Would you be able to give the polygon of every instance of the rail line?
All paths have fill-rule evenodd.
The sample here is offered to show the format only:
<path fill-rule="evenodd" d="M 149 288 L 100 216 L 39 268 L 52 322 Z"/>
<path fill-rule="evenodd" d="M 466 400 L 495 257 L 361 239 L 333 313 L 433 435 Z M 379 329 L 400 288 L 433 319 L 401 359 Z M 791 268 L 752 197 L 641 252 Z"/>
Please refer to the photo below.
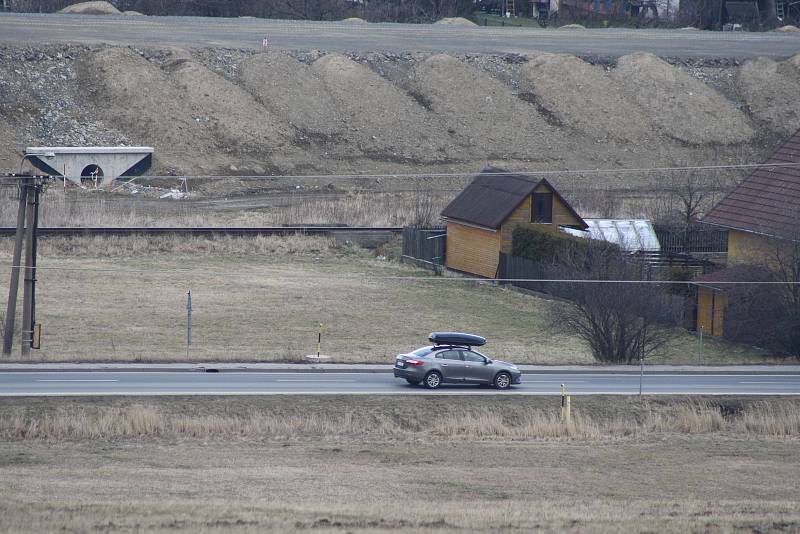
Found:
<path fill-rule="evenodd" d="M 242 227 L 41 227 L 37 229 L 37 236 L 85 237 L 105 235 L 125 236 L 136 235 L 158 236 L 163 235 L 204 236 L 224 235 L 233 236 L 284 235 L 314 235 L 343 236 L 351 234 L 356 235 L 375 235 L 398 234 L 402 232 L 402 227 L 364 227 L 303 225 L 305 226 Z M 0 227 L 0 236 L 13 236 L 17 230 L 13 227 Z"/>

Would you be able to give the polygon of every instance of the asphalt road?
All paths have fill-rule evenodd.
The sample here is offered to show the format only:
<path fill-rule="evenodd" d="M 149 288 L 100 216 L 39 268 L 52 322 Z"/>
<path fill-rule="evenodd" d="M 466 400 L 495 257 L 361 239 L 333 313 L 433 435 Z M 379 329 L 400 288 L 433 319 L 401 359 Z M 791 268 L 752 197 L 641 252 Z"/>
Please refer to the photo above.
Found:
<path fill-rule="evenodd" d="M 581 56 L 616 57 L 638 51 L 650 52 L 663 57 L 696 58 L 748 58 L 759 57 L 784 58 L 800 52 L 800 34 L 783 33 L 705 32 L 686 30 L 642 30 L 620 29 L 572 30 L 526 28 L 468 27 L 401 24 L 354 24 L 350 23 L 184 17 L 139 17 L 0 13 L 0 43 L 62 43 L 136 45 L 142 46 L 165 45 L 188 47 L 261 48 L 262 38 L 267 37 L 271 48 L 284 50 L 377 51 L 398 53 L 414 51 L 460 53 L 527 53 L 537 51 L 570 53 Z"/>
<path fill-rule="evenodd" d="M 524 374 L 522 384 L 504 392 L 470 385 L 443 386 L 434 392 L 411 386 L 387 373 L 347 373 L 239 372 L 210 373 L 195 372 L 6 372 L 0 373 L 0 396 L 164 395 L 278 395 L 343 394 L 424 395 L 428 394 L 527 395 L 560 395 L 560 384 L 565 384 L 572 395 L 604 394 L 627 395 L 639 393 L 639 376 L 635 374 Z M 775 395 L 800 395 L 800 375 L 658 374 L 643 377 L 643 390 L 645 394 Z"/>

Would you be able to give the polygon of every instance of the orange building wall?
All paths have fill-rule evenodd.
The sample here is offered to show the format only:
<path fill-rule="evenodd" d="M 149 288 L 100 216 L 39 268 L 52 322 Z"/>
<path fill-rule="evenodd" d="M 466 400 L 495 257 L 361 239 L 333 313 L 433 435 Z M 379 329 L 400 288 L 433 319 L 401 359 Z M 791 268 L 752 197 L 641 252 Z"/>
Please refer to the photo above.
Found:
<path fill-rule="evenodd" d="M 446 267 L 467 273 L 471 273 L 490 278 L 495 277 L 498 267 L 500 247 L 500 233 L 462 225 L 450 220 L 447 224 Z"/>
<path fill-rule="evenodd" d="M 780 248 L 785 247 L 784 254 L 790 254 L 790 244 L 766 236 L 734 230 L 729 230 L 728 237 L 728 265 L 741 264 L 748 264 L 769 266 L 775 264 Z"/>
<path fill-rule="evenodd" d="M 720 292 L 709 288 L 701 287 L 698 292 L 697 328 L 698 332 L 702 328 L 705 335 L 723 336 L 723 329 L 724 313 L 727 303 L 727 297 Z"/>

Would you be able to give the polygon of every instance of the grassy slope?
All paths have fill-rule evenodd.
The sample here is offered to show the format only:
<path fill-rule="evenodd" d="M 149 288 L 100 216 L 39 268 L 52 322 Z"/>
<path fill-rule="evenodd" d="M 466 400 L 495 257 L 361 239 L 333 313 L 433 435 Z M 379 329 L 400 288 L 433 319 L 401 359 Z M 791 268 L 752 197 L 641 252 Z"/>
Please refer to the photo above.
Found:
<path fill-rule="evenodd" d="M 167 238 L 45 240 L 41 242 L 37 292 L 37 320 L 43 324 L 43 347 L 33 358 L 51 361 L 91 361 L 118 360 L 157 361 L 186 359 L 186 292 L 193 291 L 193 341 L 190 360 L 299 360 L 316 350 L 318 323 L 324 323 L 322 352 L 337 362 L 389 362 L 395 354 L 424 344 L 428 333 L 437 330 L 475 331 L 489 337 L 488 354 L 522 363 L 564 364 L 593 363 L 588 350 L 577 338 L 552 326 L 548 310 L 563 304 L 483 284 L 433 277 L 427 271 L 375 259 L 370 253 L 322 239 L 302 238 L 225 239 L 215 240 Z M 690 334 L 676 329 L 673 343 L 652 361 L 690 363 L 697 362 L 697 342 Z M 757 354 L 707 339 L 704 351 L 706 363 L 761 361 Z M 9 264 L 0 265 L 0 279 L 9 279 Z M 10 242 L 6 239 L 0 246 L 9 250 Z"/>
<path fill-rule="evenodd" d="M 479 412 L 503 414 L 513 423 L 532 410 L 556 414 L 557 400 L 540 398 L 518 399 L 426 398 L 404 406 L 393 397 L 347 398 L 250 398 L 240 399 L 12 399 L 0 406 L 0 422 L 5 430 L 10 419 L 64 421 L 68 416 L 112 409 L 155 409 L 172 417 L 202 419 L 210 429 L 238 414 L 257 412 L 287 418 L 299 416 L 328 418 L 337 421 L 346 414 L 385 421 L 397 430 L 388 433 L 379 426 L 337 425 L 316 433 L 288 427 L 276 432 L 251 427 L 240 433 L 115 438 L 24 440 L 6 436 L 0 440 L 0 531 L 91 530 L 213 532 L 235 527 L 237 532 L 279 531 L 352 531 L 453 532 L 518 530 L 624 532 L 656 529 L 660 532 L 711 531 L 792 531 L 800 528 L 800 516 L 795 488 L 800 469 L 796 456 L 798 429 L 788 439 L 702 426 L 654 429 L 640 433 L 554 439 L 505 437 L 489 430 L 482 436 Z M 645 402 L 586 396 L 575 409 L 611 432 L 615 421 L 678 413 L 683 406 L 718 413 L 715 406 L 663 398 Z M 439 432 L 435 423 L 457 414 L 469 415 L 470 430 Z M 708 400 L 731 408 L 756 409 L 749 401 L 716 398 Z M 770 404 L 791 413 L 797 409 L 796 401 L 771 399 Z M 683 415 L 675 421 L 691 422 Z"/>

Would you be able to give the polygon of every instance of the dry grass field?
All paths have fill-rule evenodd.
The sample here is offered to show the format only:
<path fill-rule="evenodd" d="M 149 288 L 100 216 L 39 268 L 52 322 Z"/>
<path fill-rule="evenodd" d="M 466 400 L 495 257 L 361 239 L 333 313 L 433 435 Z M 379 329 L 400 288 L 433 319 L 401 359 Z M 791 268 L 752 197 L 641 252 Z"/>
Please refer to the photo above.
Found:
<path fill-rule="evenodd" d="M 6 399 L 0 408 L 0 532 L 84 531 L 117 532 L 488 532 L 740 532 L 791 532 L 800 529 L 796 484 L 800 471 L 796 452 L 800 429 L 796 399 L 743 400 L 732 398 L 639 400 L 634 398 L 582 397 L 575 403 L 575 424 L 566 427 L 557 421 L 557 399 L 540 398 L 425 397 L 410 401 L 391 397 L 262 397 L 209 399 L 180 397 L 165 399 Z"/>
<path fill-rule="evenodd" d="M 32 355 L 32 361 L 300 361 L 305 355 L 315 353 L 319 322 L 323 324 L 322 352 L 334 362 L 389 362 L 396 353 L 423 345 L 429 332 L 439 330 L 474 331 L 488 336 L 487 354 L 523 363 L 572 364 L 593 362 L 588 350 L 576 337 L 560 331 L 551 323 L 550 310 L 563 303 L 510 291 L 490 284 L 433 276 L 430 272 L 378 258 L 371 252 L 327 239 L 304 237 L 236 239 L 224 238 L 211 239 L 166 237 L 150 238 L 121 238 L 41 239 L 37 279 L 37 321 L 43 324 L 43 348 Z M 696 363 L 699 357 L 697 340 L 689 333 L 676 328 L 672 343 L 651 360 L 660 363 Z M 765 361 L 759 353 L 706 339 L 703 358 L 706 363 Z M 188 356 L 186 349 L 186 295 L 191 289 L 193 300 L 193 343 Z M 7 259 L 0 266 L 0 280 L 9 280 L 11 239 L 0 240 L 0 249 Z"/>

